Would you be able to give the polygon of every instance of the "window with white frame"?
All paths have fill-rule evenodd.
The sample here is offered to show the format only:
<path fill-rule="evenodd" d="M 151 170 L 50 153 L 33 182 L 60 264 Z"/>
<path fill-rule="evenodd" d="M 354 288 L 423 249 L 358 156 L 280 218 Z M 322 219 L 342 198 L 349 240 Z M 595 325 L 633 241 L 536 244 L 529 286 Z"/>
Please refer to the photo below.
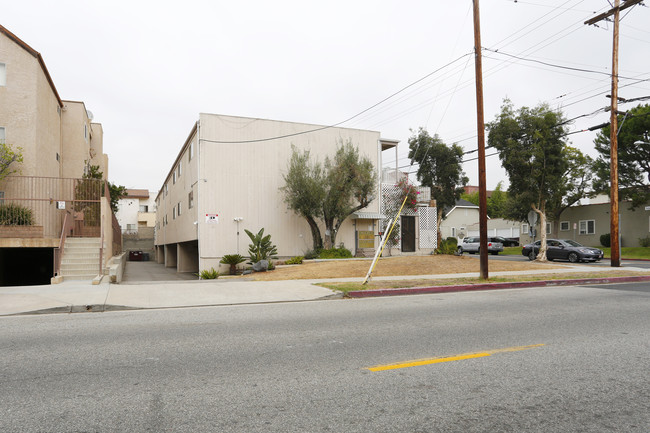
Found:
<path fill-rule="evenodd" d="M 176 207 L 173 207 L 173 219 L 176 219 Z"/>
<path fill-rule="evenodd" d="M 193 139 L 190 143 L 189 147 L 188 156 L 188 162 L 189 160 L 190 162 L 194 155 L 194 141 Z"/>
<path fill-rule="evenodd" d="M 181 214 L 181 203 L 180 201 L 177 205 L 177 215 L 180 216 Z"/>
<path fill-rule="evenodd" d="M 581 220 L 583 221 L 579 221 L 579 233 L 580 235 L 584 235 L 595 234 L 595 220 Z"/>
<path fill-rule="evenodd" d="M 193 195 L 193 191 L 190 191 L 188 194 L 188 209 L 191 209 L 193 207 L 194 201 Z"/>
<path fill-rule="evenodd" d="M 148 205 L 139 205 L 139 212 L 141 212 L 145 213 L 149 212 Z"/>
<path fill-rule="evenodd" d="M 551 222 L 547 222 L 546 225 L 546 234 L 551 234 L 552 232 L 552 224 Z"/>
<path fill-rule="evenodd" d="M 6 64 L 2 63 L 0 63 L 0 86 L 6 86 Z"/>
<path fill-rule="evenodd" d="M 521 230 L 522 234 L 528 234 L 529 232 L 529 225 L 524 223 L 524 224 L 521 225 Z"/>
<path fill-rule="evenodd" d="M 177 178 L 180 178 L 182 173 L 182 161 L 179 161 L 179 162 L 177 170 Z"/>
<path fill-rule="evenodd" d="M 570 222 L 568 221 L 561 221 L 560 224 L 560 231 L 569 231 L 570 229 Z"/>
<path fill-rule="evenodd" d="M 453 227 L 451 229 L 451 235 L 452 237 L 456 237 L 456 229 L 457 228 Z"/>
<path fill-rule="evenodd" d="M 0 144 L 5 144 L 5 143 L 6 135 L 5 137 L 6 131 L 4 127 L 0 127 Z"/>
<path fill-rule="evenodd" d="M 172 183 L 175 184 L 176 182 L 177 177 L 176 170 L 174 170 L 174 172 L 172 174 Z"/>

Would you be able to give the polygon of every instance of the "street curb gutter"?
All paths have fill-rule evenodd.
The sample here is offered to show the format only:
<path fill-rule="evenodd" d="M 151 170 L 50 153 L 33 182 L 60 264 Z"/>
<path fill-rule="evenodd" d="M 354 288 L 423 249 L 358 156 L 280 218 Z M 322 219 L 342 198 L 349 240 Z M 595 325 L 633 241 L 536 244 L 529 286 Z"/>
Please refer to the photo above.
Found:
<path fill-rule="evenodd" d="M 602 284 L 632 282 L 650 281 L 650 276 L 631 276 L 627 277 L 590 278 L 582 279 L 547 280 L 541 281 L 498 283 L 473 284 L 442 286 L 419 287 L 407 288 L 375 289 L 360 291 L 351 291 L 347 293 L 348 297 L 355 298 L 374 297 L 408 295 L 421 294 L 454 292 L 519 288 L 537 287 L 560 286 L 592 284 Z"/>

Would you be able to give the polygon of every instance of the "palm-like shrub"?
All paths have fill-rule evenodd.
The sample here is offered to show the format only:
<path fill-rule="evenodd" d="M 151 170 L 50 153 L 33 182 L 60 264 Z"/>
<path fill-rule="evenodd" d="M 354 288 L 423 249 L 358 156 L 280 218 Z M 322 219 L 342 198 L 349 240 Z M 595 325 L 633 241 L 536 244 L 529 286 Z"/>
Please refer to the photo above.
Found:
<path fill-rule="evenodd" d="M 227 254 L 229 255 L 224 255 L 220 261 L 220 263 L 230 265 L 230 275 L 236 275 L 236 266 L 240 263 L 244 262 L 246 259 L 242 256 L 238 254 Z"/>

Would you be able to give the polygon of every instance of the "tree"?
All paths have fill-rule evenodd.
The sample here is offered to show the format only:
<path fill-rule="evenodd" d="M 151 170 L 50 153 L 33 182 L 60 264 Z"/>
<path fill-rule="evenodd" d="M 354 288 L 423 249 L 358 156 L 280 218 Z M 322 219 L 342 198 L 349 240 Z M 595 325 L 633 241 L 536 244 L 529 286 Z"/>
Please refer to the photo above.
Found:
<path fill-rule="evenodd" d="M 617 120 L 621 130 L 618 135 L 619 187 L 619 200 L 630 200 L 633 209 L 648 203 L 650 199 L 650 105 L 640 105 L 629 110 L 627 117 L 619 115 Z M 592 166 L 596 177 L 594 181 L 594 191 L 610 193 L 610 126 L 605 126 L 598 134 L 594 141 L 595 147 L 599 154 Z"/>
<path fill-rule="evenodd" d="M 0 142 L 0 181 L 6 177 L 18 172 L 18 169 L 14 165 L 12 168 L 12 164 L 17 163 L 23 163 L 22 148 L 19 147 L 14 151 L 11 145 Z"/>
<path fill-rule="evenodd" d="M 369 158 L 360 156 L 358 150 L 349 141 L 339 146 L 333 158 L 326 157 L 323 166 L 317 161 L 311 161 L 309 151 L 299 152 L 294 146 L 287 173 L 284 177 L 285 184 L 281 189 L 288 207 L 306 219 L 311 229 L 314 249 L 331 248 L 335 245 L 336 236 L 341 225 L 345 219 L 355 212 L 366 207 L 375 198 L 377 189 L 375 168 Z M 317 218 L 325 224 L 325 237 L 321 236 Z"/>
<path fill-rule="evenodd" d="M 102 180 L 104 176 L 103 172 L 99 171 L 100 166 L 87 164 L 87 170 L 82 177 L 82 179 L 91 181 L 87 182 L 81 181 L 76 188 L 78 197 L 82 197 L 88 200 L 99 200 L 102 191 L 96 188 L 96 181 Z M 119 199 L 128 195 L 126 186 L 117 185 L 107 181 L 107 184 L 109 192 L 110 205 L 113 212 L 117 212 Z"/>
<path fill-rule="evenodd" d="M 292 145 L 292 154 L 289 164 L 287 174 L 283 175 L 285 186 L 280 189 L 284 194 L 284 199 L 288 207 L 306 219 L 309 225 L 311 231 L 314 250 L 322 249 L 323 243 L 320 229 L 316 220 L 320 217 L 325 193 L 323 174 L 321 165 L 317 161 L 313 163 L 310 159 L 310 152 L 307 150 L 301 152 Z"/>
<path fill-rule="evenodd" d="M 548 105 L 542 104 L 534 108 L 523 107 L 516 111 L 510 101 L 506 99 L 501 108 L 501 112 L 494 121 L 488 124 L 488 145 L 498 151 L 501 162 L 509 177 L 510 185 L 509 192 L 512 202 L 509 208 L 510 216 L 523 222 L 531 208 L 540 216 L 541 242 L 538 260 L 546 261 L 546 223 L 548 206 L 557 204 L 557 196 L 562 197 L 566 194 L 565 176 L 570 167 L 567 158 L 567 144 L 565 140 L 566 130 L 561 112 L 551 110 Z"/>
<path fill-rule="evenodd" d="M 487 207 L 487 213 L 490 218 L 507 218 L 508 195 L 507 191 L 503 191 L 503 183 L 501 180 L 486 201 Z M 479 206 L 479 192 L 477 191 L 473 193 L 462 193 L 460 198 Z"/>
<path fill-rule="evenodd" d="M 468 179 L 462 169 L 463 148 L 456 143 L 448 147 L 436 133 L 432 138 L 425 128 L 419 128 L 417 132 L 410 130 L 413 134 L 409 139 L 409 157 L 412 162 L 417 162 L 419 166 L 417 173 L 417 179 L 422 185 L 430 188 L 432 198 L 436 200 L 437 208 L 438 238 L 441 239 L 440 225 L 444 216 L 442 210 L 453 207 L 463 191 L 463 187 L 468 183 Z"/>
<path fill-rule="evenodd" d="M 333 159 L 327 157 L 324 164 L 325 176 L 325 197 L 322 208 L 322 217 L 325 227 L 324 248 L 329 249 L 334 247 L 338 231 L 344 220 L 354 213 L 366 207 L 376 198 L 377 188 L 377 176 L 372 161 L 367 157 L 361 157 L 357 148 L 349 141 L 339 146 Z"/>

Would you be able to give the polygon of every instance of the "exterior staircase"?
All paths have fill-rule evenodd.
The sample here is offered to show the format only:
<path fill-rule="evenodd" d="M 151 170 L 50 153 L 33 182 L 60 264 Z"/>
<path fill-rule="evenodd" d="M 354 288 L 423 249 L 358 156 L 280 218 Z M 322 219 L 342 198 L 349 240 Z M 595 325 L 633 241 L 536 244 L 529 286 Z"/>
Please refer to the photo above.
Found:
<path fill-rule="evenodd" d="M 99 274 L 100 255 L 99 250 L 101 246 L 101 238 L 77 238 L 70 237 L 66 238 L 63 256 L 61 262 L 60 274 L 64 280 L 91 280 Z"/>

